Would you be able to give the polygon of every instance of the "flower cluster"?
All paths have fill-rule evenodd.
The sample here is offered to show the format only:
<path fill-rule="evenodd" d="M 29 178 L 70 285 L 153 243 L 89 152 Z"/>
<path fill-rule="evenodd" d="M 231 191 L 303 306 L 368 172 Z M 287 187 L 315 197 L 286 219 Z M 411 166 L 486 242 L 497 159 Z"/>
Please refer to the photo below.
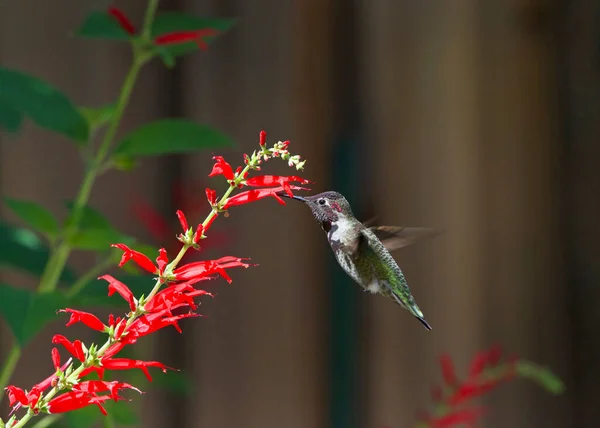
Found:
<path fill-rule="evenodd" d="M 461 406 L 480 396 L 489 392 L 501 384 L 517 376 L 517 358 L 513 356 L 502 359 L 502 349 L 496 345 L 489 349 L 476 354 L 471 363 L 468 377 L 462 381 L 457 377 L 452 360 L 449 355 L 445 354 L 440 357 L 440 364 L 445 385 L 433 385 L 431 389 L 432 398 L 436 405 L 436 409 L 432 415 L 425 412 L 421 415 L 419 427 L 446 428 L 462 425 L 474 425 L 483 414 L 485 410 L 481 407 L 465 408 Z"/>
<path fill-rule="evenodd" d="M 292 195 L 292 190 L 305 189 L 289 183 L 307 184 L 308 180 L 295 176 L 263 176 L 247 178 L 250 169 L 258 169 L 258 164 L 273 157 L 283 157 L 280 142 L 271 149 L 265 149 L 263 142 L 266 134 L 261 131 L 261 151 L 251 157 L 244 168 L 240 167 L 234 172 L 230 165 L 220 156 L 215 156 L 216 162 L 209 176 L 223 175 L 229 183 L 229 188 L 219 200 L 214 190 L 206 189 L 211 209 L 206 219 L 195 228 L 190 227 L 183 211 L 176 211 L 183 232 L 176 237 L 183 245 L 176 257 L 171 262 L 164 248 L 159 249 L 158 256 L 154 262 L 147 256 L 121 243 L 112 245 L 123 251 L 119 267 L 131 261 L 155 276 L 155 285 L 146 296 L 135 297 L 127 285 L 110 275 L 103 275 L 98 278 L 108 283 L 108 295 L 118 294 L 125 300 L 130 311 L 123 317 L 109 316 L 106 323 L 91 313 L 69 308 L 58 310 L 70 316 L 66 326 L 80 322 L 91 329 L 105 334 L 107 338 L 103 345 L 91 344 L 87 346 L 79 340 L 72 341 L 62 335 L 55 335 L 51 341 L 70 353 L 70 357 L 62 366 L 59 348 L 53 348 L 51 354 L 55 373 L 26 391 L 11 384 L 6 389 L 13 412 L 24 406 L 29 410 L 19 421 L 15 413 L 5 425 L 10 428 L 23 427 L 29 419 L 41 412 L 55 414 L 74 410 L 91 405 L 97 405 L 102 413 L 107 414 L 102 404 L 108 400 L 122 400 L 121 391 L 129 389 L 140 392 L 137 388 L 124 382 L 103 380 L 106 370 L 120 370 L 139 369 L 151 380 L 149 368 L 158 368 L 165 372 L 171 368 L 158 361 L 144 361 L 118 357 L 124 347 L 137 343 L 138 339 L 170 325 L 180 332 L 179 320 L 198 316 L 196 299 L 202 296 L 213 296 L 204 290 L 196 287 L 198 283 L 220 277 L 232 283 L 227 270 L 238 267 L 249 268 L 246 258 L 227 256 L 214 260 L 194 261 L 178 266 L 188 249 L 197 248 L 219 212 L 225 211 L 230 207 L 271 196 L 284 203 L 276 192 L 284 191 Z M 234 191 L 243 186 L 260 187 L 230 196 Z M 286 158 L 298 160 L 294 165 L 298 168 L 299 157 L 288 154 L 286 145 Z M 90 374 L 97 374 L 98 380 L 86 379 Z"/>
<path fill-rule="evenodd" d="M 208 46 L 204 38 L 214 36 L 218 34 L 217 29 L 208 28 L 203 29 L 188 31 L 179 31 L 162 34 L 157 36 L 153 39 L 153 42 L 156 46 L 178 44 L 192 42 L 196 43 L 201 50 L 206 50 Z M 108 14 L 116 20 L 123 30 L 132 36 L 135 36 L 137 31 L 135 27 L 128 17 L 119 9 L 113 6 L 108 9 Z"/>

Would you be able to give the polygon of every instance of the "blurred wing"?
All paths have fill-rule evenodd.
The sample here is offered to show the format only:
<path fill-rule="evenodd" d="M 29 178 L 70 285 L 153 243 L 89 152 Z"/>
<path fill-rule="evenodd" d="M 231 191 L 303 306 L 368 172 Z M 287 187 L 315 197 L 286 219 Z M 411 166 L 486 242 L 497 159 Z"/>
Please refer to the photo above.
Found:
<path fill-rule="evenodd" d="M 388 251 L 393 251 L 408 245 L 410 245 L 424 239 L 432 237 L 441 233 L 441 231 L 429 228 L 413 227 L 385 226 L 378 226 L 369 228 L 379 239 Z"/>

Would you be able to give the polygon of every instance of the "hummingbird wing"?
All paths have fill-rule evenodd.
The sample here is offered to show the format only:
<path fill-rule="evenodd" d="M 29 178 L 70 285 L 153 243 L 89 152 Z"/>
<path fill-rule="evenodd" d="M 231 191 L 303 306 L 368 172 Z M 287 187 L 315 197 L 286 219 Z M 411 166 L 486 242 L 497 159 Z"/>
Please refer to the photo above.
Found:
<path fill-rule="evenodd" d="M 375 226 L 369 228 L 383 244 L 388 251 L 393 251 L 408 245 L 413 244 L 421 240 L 432 237 L 441 233 L 441 231 L 432 228 L 414 227 L 388 226 Z"/>

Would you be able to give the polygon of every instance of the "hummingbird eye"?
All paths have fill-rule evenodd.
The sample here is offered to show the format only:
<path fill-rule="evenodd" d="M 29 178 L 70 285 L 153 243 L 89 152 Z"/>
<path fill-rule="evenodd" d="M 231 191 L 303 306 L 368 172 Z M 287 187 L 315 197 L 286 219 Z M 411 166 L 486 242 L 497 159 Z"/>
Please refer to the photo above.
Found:
<path fill-rule="evenodd" d="M 325 199 L 319 199 L 318 202 L 319 205 L 325 205 L 326 203 Z"/>

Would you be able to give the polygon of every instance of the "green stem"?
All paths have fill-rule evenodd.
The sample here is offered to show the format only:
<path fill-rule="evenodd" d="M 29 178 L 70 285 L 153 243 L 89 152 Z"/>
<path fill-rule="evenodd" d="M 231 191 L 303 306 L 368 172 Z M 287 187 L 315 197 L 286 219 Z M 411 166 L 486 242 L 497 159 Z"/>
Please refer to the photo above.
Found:
<path fill-rule="evenodd" d="M 143 26 L 142 35 L 144 39 L 150 39 L 152 26 L 157 9 L 158 8 L 159 0 L 150 0 L 146 9 Z"/>
<path fill-rule="evenodd" d="M 2 369 L 0 373 L 0 392 L 3 392 L 5 387 L 7 386 L 14 371 L 21 355 L 21 349 L 19 345 L 13 344 L 4 362 Z M 5 393 L 0 393 L 0 403 L 4 397 Z"/>
<path fill-rule="evenodd" d="M 95 157 L 88 167 L 83 180 L 77 197 L 75 201 L 69 224 L 63 232 L 63 238 L 50 258 L 42 275 L 38 289 L 39 292 L 49 292 L 55 290 L 71 251 L 70 238 L 77 232 L 84 208 L 90 197 L 93 185 L 97 177 L 102 170 L 104 161 L 108 155 L 135 84 L 138 75 L 143 65 L 148 61 L 149 57 L 134 48 L 134 56 L 132 64 L 124 80 L 112 119 L 97 152 Z M 151 0 L 149 9 L 157 1 Z"/>

